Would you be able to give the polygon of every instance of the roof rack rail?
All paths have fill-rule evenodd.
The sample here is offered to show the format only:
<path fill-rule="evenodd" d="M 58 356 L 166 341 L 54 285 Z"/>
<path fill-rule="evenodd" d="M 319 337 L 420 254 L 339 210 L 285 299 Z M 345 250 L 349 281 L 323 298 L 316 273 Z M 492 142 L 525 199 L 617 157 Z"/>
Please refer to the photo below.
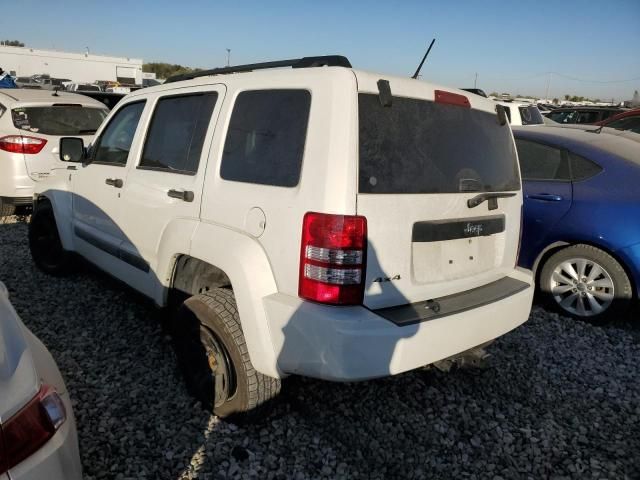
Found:
<path fill-rule="evenodd" d="M 322 56 L 306 57 L 295 59 L 284 60 L 223 67 L 176 75 L 168 78 L 164 83 L 170 83 L 192 79 L 206 76 L 246 72 L 264 69 L 288 67 L 297 68 L 306 68 L 328 66 L 336 66 L 348 68 L 353 68 L 347 57 L 336 55 L 330 55 L 328 56 Z"/>

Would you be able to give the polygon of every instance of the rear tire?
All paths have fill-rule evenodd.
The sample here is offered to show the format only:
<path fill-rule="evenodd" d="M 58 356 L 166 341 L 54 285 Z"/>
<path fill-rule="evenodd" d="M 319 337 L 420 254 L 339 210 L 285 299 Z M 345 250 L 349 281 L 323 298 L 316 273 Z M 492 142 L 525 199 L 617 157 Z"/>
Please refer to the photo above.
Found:
<path fill-rule="evenodd" d="M 68 274 L 72 269 L 72 254 L 64 249 L 60 240 L 53 208 L 50 202 L 46 201 L 42 201 L 35 207 L 29 223 L 28 232 L 28 238 L 30 251 L 35 264 L 39 269 L 48 274 L 58 276 Z"/>
<path fill-rule="evenodd" d="M 231 290 L 219 288 L 205 294 L 195 295 L 186 300 L 178 310 L 173 330 L 174 346 L 179 364 L 185 379 L 188 391 L 201 402 L 203 406 L 214 412 L 219 417 L 238 417 L 256 413 L 257 409 L 276 396 L 280 392 L 281 384 L 279 379 L 269 377 L 256 371 L 251 363 L 237 310 L 234 296 Z"/>
<path fill-rule="evenodd" d="M 632 285 L 624 269 L 617 260 L 607 253 L 590 245 L 578 244 L 563 249 L 555 253 L 546 261 L 539 277 L 540 289 L 545 297 L 546 303 L 562 314 L 594 323 L 604 323 L 625 312 L 628 308 L 633 297 Z"/>

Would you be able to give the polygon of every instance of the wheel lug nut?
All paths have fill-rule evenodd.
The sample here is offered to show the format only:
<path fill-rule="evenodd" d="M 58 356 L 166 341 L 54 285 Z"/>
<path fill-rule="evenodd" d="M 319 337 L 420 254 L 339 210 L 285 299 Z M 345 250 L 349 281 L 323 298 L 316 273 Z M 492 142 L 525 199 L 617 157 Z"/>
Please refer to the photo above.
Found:
<path fill-rule="evenodd" d="M 573 288 L 572 290 L 574 293 L 577 292 L 577 288 Z"/>

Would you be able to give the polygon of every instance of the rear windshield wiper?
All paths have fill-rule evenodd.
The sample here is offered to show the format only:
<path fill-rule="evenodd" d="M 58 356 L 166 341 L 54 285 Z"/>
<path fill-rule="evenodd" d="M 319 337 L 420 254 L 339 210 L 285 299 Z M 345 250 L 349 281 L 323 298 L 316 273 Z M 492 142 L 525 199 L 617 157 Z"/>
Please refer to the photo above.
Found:
<path fill-rule="evenodd" d="M 95 134 L 97 130 L 95 129 L 86 129 L 84 130 L 80 130 L 79 129 L 78 134 Z"/>
<path fill-rule="evenodd" d="M 482 193 L 468 200 L 467 204 L 469 208 L 474 208 L 483 203 L 485 200 L 488 201 L 488 206 L 489 210 L 493 210 L 498 208 L 497 198 L 505 198 L 512 197 L 516 195 L 515 193 Z"/>

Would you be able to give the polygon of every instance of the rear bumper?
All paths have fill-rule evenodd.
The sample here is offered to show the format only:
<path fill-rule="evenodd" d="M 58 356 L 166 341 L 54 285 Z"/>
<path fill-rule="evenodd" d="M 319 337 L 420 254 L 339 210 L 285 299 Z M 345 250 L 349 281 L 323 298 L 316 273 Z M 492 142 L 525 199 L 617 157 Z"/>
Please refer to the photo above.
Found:
<path fill-rule="evenodd" d="M 364 307 L 333 307 L 316 304 L 279 293 L 265 298 L 264 302 L 279 369 L 287 374 L 297 374 L 335 381 L 353 381 L 393 375 L 436 362 L 492 340 L 508 332 L 526 321 L 530 312 L 534 290 L 531 271 L 518 269 L 509 276 L 530 286 L 508 296 L 472 309 L 422 322 L 399 326 Z"/>
<path fill-rule="evenodd" d="M 23 154 L 15 154 L 4 152 L 0 152 L 0 197 L 17 198 L 32 198 L 35 182 L 28 174 Z"/>

